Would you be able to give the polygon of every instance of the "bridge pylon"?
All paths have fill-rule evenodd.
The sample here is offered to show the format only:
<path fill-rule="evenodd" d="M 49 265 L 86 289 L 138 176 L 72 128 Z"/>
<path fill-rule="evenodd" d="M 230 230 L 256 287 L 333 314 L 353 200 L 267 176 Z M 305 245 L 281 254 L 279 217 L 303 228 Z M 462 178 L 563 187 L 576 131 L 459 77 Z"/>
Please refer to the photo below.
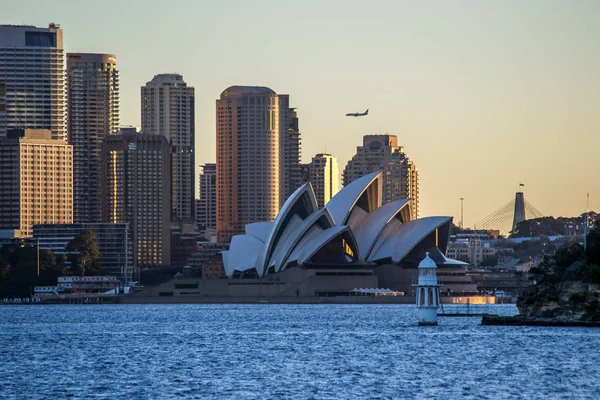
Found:
<path fill-rule="evenodd" d="M 512 227 L 511 232 L 515 232 L 518 223 L 523 221 L 527 219 L 526 216 L 526 210 L 524 196 L 524 192 L 517 192 L 515 197 L 514 206 L 514 214 Z"/>

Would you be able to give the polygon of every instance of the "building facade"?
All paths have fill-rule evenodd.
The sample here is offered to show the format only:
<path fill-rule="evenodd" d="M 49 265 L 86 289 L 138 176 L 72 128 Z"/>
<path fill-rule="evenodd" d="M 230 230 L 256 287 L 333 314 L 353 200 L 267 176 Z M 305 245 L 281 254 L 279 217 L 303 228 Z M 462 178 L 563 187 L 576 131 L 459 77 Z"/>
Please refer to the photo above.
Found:
<path fill-rule="evenodd" d="M 311 163 L 308 167 L 309 171 L 309 181 L 311 182 L 317 201 L 319 208 L 324 207 L 331 198 L 340 191 L 341 187 L 340 176 L 337 159 L 330 154 L 321 153 L 313 156 Z"/>
<path fill-rule="evenodd" d="M 199 231 L 205 231 L 208 229 L 216 229 L 216 216 L 217 212 L 216 197 L 216 163 L 208 163 L 200 167 L 203 169 L 199 179 L 199 198 L 197 201 L 196 217 L 197 225 Z"/>
<path fill-rule="evenodd" d="M 448 246 L 448 251 L 446 255 L 451 258 L 469 263 L 473 267 L 479 267 L 483 264 L 492 265 L 496 265 L 497 259 L 496 241 L 489 235 L 484 232 L 483 234 L 471 233 L 453 235 Z"/>
<path fill-rule="evenodd" d="M 284 194 L 281 205 L 298 187 L 302 186 L 301 142 L 301 137 L 299 127 L 299 119 L 295 108 L 290 108 L 288 112 L 288 129 L 286 137 L 285 135 L 284 158 Z"/>
<path fill-rule="evenodd" d="M 161 135 L 129 134 L 107 135 L 102 146 L 102 171 L 101 175 L 102 193 L 102 222 L 119 223 L 129 223 L 132 233 L 134 262 L 138 267 L 169 266 L 171 259 L 170 217 L 171 213 L 171 147 L 165 137 Z"/>
<path fill-rule="evenodd" d="M 128 223 L 75 223 L 71 224 L 34 224 L 32 233 L 34 240 L 39 240 L 40 249 L 49 250 L 56 254 L 67 254 L 66 247 L 70 241 L 82 233 L 89 231 L 94 231 L 99 252 L 98 261 L 103 270 L 112 275 L 118 276 L 125 282 L 133 281 L 134 276 L 138 276 L 137 269 L 134 264 L 131 232 Z"/>
<path fill-rule="evenodd" d="M 289 106 L 289 96 L 277 94 L 267 87 L 233 86 L 225 90 L 216 102 L 217 164 L 217 229 L 220 239 L 227 241 L 234 235 L 243 232 L 245 224 L 260 221 L 273 221 L 282 205 L 293 190 L 294 181 L 301 182 L 301 168 L 299 163 L 300 143 L 297 118 Z"/>
<path fill-rule="evenodd" d="M 198 244 L 196 252 L 192 254 L 187 263 L 193 268 L 197 276 L 200 270 L 203 279 L 219 278 L 224 276 L 223 262 L 222 261 L 221 252 L 227 251 L 229 247 L 229 243 L 220 243 L 198 242 Z"/>
<path fill-rule="evenodd" d="M 116 68 L 116 56 L 112 54 L 67 53 L 67 133 L 68 141 L 73 147 L 73 183 L 74 205 L 74 221 L 78 223 L 97 222 L 101 221 L 100 166 L 101 147 L 106 134 L 116 134 L 119 130 L 119 74 Z"/>
<path fill-rule="evenodd" d="M 411 199 L 413 216 L 417 218 L 419 214 L 419 175 L 418 170 L 414 163 L 406 154 L 403 146 L 399 146 L 397 137 L 393 135 L 365 135 L 363 139 L 363 146 L 357 147 L 357 152 L 348 163 L 344 169 L 343 182 L 345 186 L 364 175 L 376 171 L 383 171 L 383 202 L 387 203 L 401 199 Z"/>
<path fill-rule="evenodd" d="M 51 130 L 51 138 L 65 140 L 64 54 L 63 47 L 63 32 L 57 24 L 49 24 L 48 28 L 42 28 L 26 25 L 0 25 L 0 137 L 6 137 L 8 129 L 16 128 L 45 129 Z"/>
<path fill-rule="evenodd" d="M 72 162 L 72 147 L 62 139 L 52 139 L 53 133 L 49 130 L 13 129 L 8 131 L 6 138 L 0 140 L 0 229 L 19 229 L 24 237 L 31 237 L 33 224 L 44 223 L 73 223 Z"/>
<path fill-rule="evenodd" d="M 473 267 L 477 267 L 481 266 L 484 260 L 488 259 L 488 265 L 495 265 L 496 262 L 489 263 L 489 260 L 495 260 L 497 253 L 494 240 L 485 240 L 475 236 L 469 237 L 456 238 L 448 244 L 447 257 L 467 262 Z"/>
<path fill-rule="evenodd" d="M 193 222 L 195 205 L 195 171 L 194 138 L 195 133 L 194 88 L 188 87 L 182 76 L 178 74 L 161 74 L 156 76 L 141 89 L 141 129 L 145 134 L 160 135 L 164 136 L 171 145 L 172 153 L 172 189 L 171 210 L 173 220 Z"/>

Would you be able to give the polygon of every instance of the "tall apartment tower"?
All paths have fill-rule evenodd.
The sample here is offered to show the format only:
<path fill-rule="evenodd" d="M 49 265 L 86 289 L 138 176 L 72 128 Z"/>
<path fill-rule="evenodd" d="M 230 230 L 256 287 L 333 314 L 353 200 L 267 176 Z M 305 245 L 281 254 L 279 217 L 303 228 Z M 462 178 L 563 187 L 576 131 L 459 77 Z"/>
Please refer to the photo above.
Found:
<path fill-rule="evenodd" d="M 200 167 L 203 169 L 199 179 L 199 198 L 197 201 L 196 217 L 197 225 L 199 230 L 216 229 L 216 216 L 217 212 L 216 197 L 216 163 L 208 163 Z"/>
<path fill-rule="evenodd" d="M 282 199 L 282 206 L 286 199 L 302 184 L 301 144 L 301 139 L 299 127 L 299 120 L 297 116 L 297 112 L 295 108 L 290 108 L 288 114 L 288 130 L 285 138 L 284 157 L 284 163 L 285 167 L 284 172 L 284 195 Z"/>
<path fill-rule="evenodd" d="M 381 170 L 383 174 L 383 202 L 387 203 L 401 199 L 412 199 L 412 217 L 418 217 L 419 211 L 419 173 L 413 162 L 406 154 L 403 146 L 399 146 L 397 136 L 393 135 L 365 135 L 363 139 L 363 146 L 357 147 L 357 152 L 345 167 L 343 176 L 344 186 L 369 173 Z"/>
<path fill-rule="evenodd" d="M 245 225 L 253 222 L 274 220 L 282 204 L 295 188 L 291 187 L 301 182 L 301 168 L 299 163 L 300 143 L 297 118 L 289 107 L 289 96 L 277 94 L 267 87 L 251 86 L 231 86 L 221 93 L 220 99 L 216 100 L 217 166 L 217 230 L 220 240 L 227 241 L 234 235 L 243 232 Z"/>
<path fill-rule="evenodd" d="M 171 147 L 164 136 L 129 133 L 106 136 L 102 146 L 102 171 L 101 175 L 102 193 L 101 209 L 103 222 L 120 223 L 129 223 L 133 239 L 133 252 L 136 265 L 140 267 L 159 266 L 168 266 L 171 261 L 171 241 L 170 228 L 171 206 Z"/>
<path fill-rule="evenodd" d="M 63 49 L 63 33 L 57 24 L 50 24 L 48 29 L 25 25 L 0 25 L 0 137 L 6 137 L 8 130 L 15 128 L 50 129 L 52 138 L 65 140 L 64 54 Z"/>
<path fill-rule="evenodd" d="M 33 224 L 50 223 L 73 223 L 72 166 L 72 147 L 62 139 L 53 139 L 51 130 L 17 129 L 10 129 L 5 138 L 0 138 L 0 229 L 19 229 L 24 237 L 32 236 Z"/>
<path fill-rule="evenodd" d="M 195 133 L 194 88 L 188 87 L 182 76 L 178 74 L 161 74 L 156 76 L 141 89 L 141 118 L 142 130 L 145 134 L 160 135 L 164 136 L 170 144 L 172 149 L 172 199 L 171 203 L 172 221 L 185 221 L 193 223 L 195 203 L 195 171 L 194 138 Z"/>
<path fill-rule="evenodd" d="M 67 133 L 68 141 L 73 147 L 73 171 L 74 219 L 75 223 L 99 222 L 101 220 L 100 161 L 102 143 L 106 134 L 116 134 L 119 130 L 119 74 L 116 68 L 116 56 L 112 54 L 67 53 Z"/>
<path fill-rule="evenodd" d="M 309 179 L 315 193 L 319 207 L 323 207 L 341 188 L 340 175 L 337 159 L 330 154 L 321 153 L 314 156 L 308 168 L 309 170 Z"/>

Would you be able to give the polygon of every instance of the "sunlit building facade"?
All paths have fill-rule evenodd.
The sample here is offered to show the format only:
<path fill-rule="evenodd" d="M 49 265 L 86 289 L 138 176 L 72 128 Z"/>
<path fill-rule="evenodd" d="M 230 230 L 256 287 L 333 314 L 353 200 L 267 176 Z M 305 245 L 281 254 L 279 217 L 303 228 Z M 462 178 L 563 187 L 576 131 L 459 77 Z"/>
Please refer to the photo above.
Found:
<path fill-rule="evenodd" d="M 74 219 L 75 223 L 97 222 L 101 220 L 100 167 L 100 159 L 102 143 L 106 134 L 116 134 L 119 130 L 119 75 L 116 65 L 116 55 L 109 54 L 67 53 L 67 60 L 67 133 L 68 141 L 73 147 L 74 179 L 73 183 L 74 201 Z"/>
<path fill-rule="evenodd" d="M 296 115 L 290 116 L 289 96 L 277 94 L 269 88 L 256 86 L 232 86 L 225 90 L 216 102 L 217 162 L 217 229 L 220 240 L 228 241 L 231 236 L 243 232 L 245 224 L 260 221 L 273 221 L 286 198 L 293 190 L 294 182 L 301 183 L 299 130 Z"/>
<path fill-rule="evenodd" d="M 340 191 L 341 187 L 340 176 L 337 159 L 330 154 L 321 153 L 314 156 L 308 168 L 309 170 L 310 181 L 319 207 L 324 207 L 331 198 Z"/>
<path fill-rule="evenodd" d="M 185 221 L 193 224 L 194 220 L 195 196 L 195 158 L 194 154 L 195 132 L 195 115 L 194 88 L 187 85 L 180 74 L 158 74 L 141 89 L 141 129 L 145 134 L 160 135 L 164 136 L 171 146 L 172 152 L 171 182 L 172 186 L 171 212 L 173 221 Z"/>
<path fill-rule="evenodd" d="M 403 146 L 399 146 L 397 136 L 393 135 L 366 135 L 363 139 L 363 146 L 357 147 L 357 152 L 348 163 L 344 169 L 343 182 L 345 186 L 364 175 L 377 171 L 383 171 L 383 204 L 397 200 L 404 199 L 411 199 L 412 214 L 416 219 L 419 215 L 419 172 L 414 163 L 405 152 Z"/>
<path fill-rule="evenodd" d="M 73 223 L 72 162 L 72 147 L 62 139 L 53 139 L 51 130 L 17 129 L 10 129 L 6 138 L 0 139 L 0 229 L 19 229 L 23 237 L 31 237 L 33 224 L 48 223 Z"/>
<path fill-rule="evenodd" d="M 28 25 L 0 25 L 0 137 L 6 137 L 8 130 L 14 128 L 47 129 L 51 131 L 51 138 L 65 140 L 64 54 L 63 45 L 63 32 L 57 24 L 50 24 L 46 29 Z"/>
<path fill-rule="evenodd" d="M 160 135 L 131 134 L 107 135 L 102 148 L 102 222 L 121 223 L 129 223 L 132 232 L 134 261 L 138 267 L 168 266 L 171 261 L 171 237 L 170 233 L 171 199 L 171 147 L 165 137 Z"/>

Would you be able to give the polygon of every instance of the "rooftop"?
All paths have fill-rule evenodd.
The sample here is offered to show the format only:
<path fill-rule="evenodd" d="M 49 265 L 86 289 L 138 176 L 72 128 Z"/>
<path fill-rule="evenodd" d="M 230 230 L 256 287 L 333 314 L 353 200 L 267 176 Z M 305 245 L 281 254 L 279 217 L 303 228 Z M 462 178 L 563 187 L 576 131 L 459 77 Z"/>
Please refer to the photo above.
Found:
<path fill-rule="evenodd" d="M 273 90 L 267 87 L 261 86 L 243 86 L 237 85 L 235 86 L 231 86 L 224 90 L 221 94 L 221 99 L 228 97 L 237 97 L 243 94 L 277 94 Z"/>

